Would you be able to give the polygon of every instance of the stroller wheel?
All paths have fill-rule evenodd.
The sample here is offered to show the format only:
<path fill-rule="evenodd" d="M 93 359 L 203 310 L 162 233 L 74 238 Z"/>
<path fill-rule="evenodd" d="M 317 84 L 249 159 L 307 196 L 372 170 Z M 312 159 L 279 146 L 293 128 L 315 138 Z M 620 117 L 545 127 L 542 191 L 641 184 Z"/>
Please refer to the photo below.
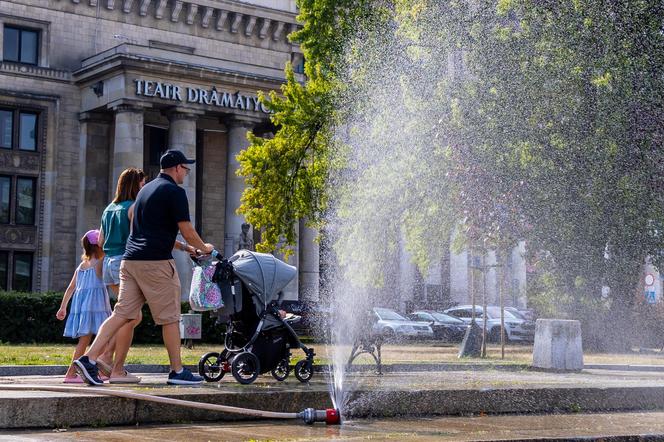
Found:
<path fill-rule="evenodd" d="M 220 357 L 220 353 L 216 352 L 210 352 L 203 355 L 199 361 L 198 367 L 200 376 L 201 374 L 207 382 L 216 382 L 222 379 L 225 374 L 224 367 L 225 360 Z"/>
<path fill-rule="evenodd" d="M 287 359 L 283 359 L 278 362 L 276 367 L 271 371 L 272 376 L 279 381 L 284 381 L 289 375 L 290 368 L 289 366 L 289 362 Z"/>
<path fill-rule="evenodd" d="M 260 363 L 257 357 L 253 353 L 247 352 L 239 353 L 233 360 L 232 365 L 232 373 L 236 380 L 242 384 L 249 384 L 255 381 L 260 372 Z"/>
<path fill-rule="evenodd" d="M 311 361 L 305 360 L 301 360 L 295 364 L 295 375 L 298 380 L 304 383 L 309 381 L 313 376 L 313 365 Z"/>

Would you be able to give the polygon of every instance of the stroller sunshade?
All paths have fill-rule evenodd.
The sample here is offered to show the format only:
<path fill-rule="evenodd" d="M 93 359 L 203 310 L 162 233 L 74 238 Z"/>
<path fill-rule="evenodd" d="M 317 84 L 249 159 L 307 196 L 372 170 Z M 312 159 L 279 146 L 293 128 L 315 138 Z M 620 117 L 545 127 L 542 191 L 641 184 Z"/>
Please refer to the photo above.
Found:
<path fill-rule="evenodd" d="M 277 298 L 280 291 L 293 280 L 297 273 L 296 268 L 276 258 L 270 254 L 254 252 L 246 250 L 240 250 L 228 259 L 231 264 L 232 262 L 234 274 L 261 299 L 265 306 Z"/>

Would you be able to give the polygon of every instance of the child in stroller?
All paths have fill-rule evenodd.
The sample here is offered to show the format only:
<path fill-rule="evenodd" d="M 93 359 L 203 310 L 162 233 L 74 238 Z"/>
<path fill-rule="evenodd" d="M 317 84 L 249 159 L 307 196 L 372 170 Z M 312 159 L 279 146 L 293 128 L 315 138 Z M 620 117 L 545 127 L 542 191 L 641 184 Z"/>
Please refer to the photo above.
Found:
<path fill-rule="evenodd" d="M 249 384 L 255 381 L 259 374 L 271 372 L 274 378 L 280 381 L 286 380 L 290 373 L 290 349 L 296 347 L 302 349 L 306 357 L 295 365 L 295 377 L 302 382 L 307 382 L 313 377 L 313 367 L 314 351 L 303 344 L 291 327 L 288 319 L 282 317 L 279 310 L 282 290 L 296 275 L 296 269 L 271 255 L 244 250 L 240 250 L 227 260 L 223 259 L 216 263 L 212 280 L 220 289 L 223 306 L 218 312 L 218 316 L 228 318 L 223 350 L 219 352 L 210 352 L 202 356 L 199 362 L 199 373 L 209 382 L 219 381 L 229 371 L 240 384 Z M 196 273 L 202 275 L 201 269 L 197 269 L 192 285 L 190 300 L 192 308 L 196 309 L 195 300 L 201 284 L 197 283 Z"/>

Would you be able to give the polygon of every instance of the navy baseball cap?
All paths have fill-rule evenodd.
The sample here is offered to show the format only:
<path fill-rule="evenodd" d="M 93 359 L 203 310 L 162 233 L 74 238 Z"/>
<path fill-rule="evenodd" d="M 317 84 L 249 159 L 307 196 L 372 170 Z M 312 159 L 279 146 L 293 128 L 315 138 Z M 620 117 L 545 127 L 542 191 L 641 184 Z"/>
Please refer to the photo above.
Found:
<path fill-rule="evenodd" d="M 160 165 L 161 169 L 167 169 L 176 166 L 180 164 L 191 164 L 195 163 L 195 160 L 187 159 L 181 151 L 177 150 L 168 150 L 160 157 Z"/>

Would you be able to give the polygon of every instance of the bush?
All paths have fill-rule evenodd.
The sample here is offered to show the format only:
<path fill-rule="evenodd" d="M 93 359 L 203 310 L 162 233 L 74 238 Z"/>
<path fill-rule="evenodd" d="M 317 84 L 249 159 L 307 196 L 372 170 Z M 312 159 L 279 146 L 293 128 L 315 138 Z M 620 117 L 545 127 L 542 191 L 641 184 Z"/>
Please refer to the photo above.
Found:
<path fill-rule="evenodd" d="M 59 321 L 55 316 L 61 302 L 63 294 L 56 292 L 41 293 L 7 292 L 0 291 L 0 342 L 11 343 L 72 343 L 72 339 L 63 337 L 65 321 Z M 137 344 L 157 344 L 162 343 L 161 328 L 154 323 L 149 309 L 146 304 L 143 309 L 143 319 L 140 325 L 136 328 L 133 342 Z M 204 343 L 219 343 L 223 342 L 224 325 L 216 325 L 216 319 L 211 317 L 208 313 L 202 312 L 202 335 Z M 189 303 L 182 303 L 182 313 L 188 313 L 190 309 Z"/>
<path fill-rule="evenodd" d="M 0 292 L 0 341 L 11 343 L 63 343 L 71 341 L 62 336 L 64 329 L 64 322 L 58 320 L 55 316 L 62 298 L 62 293 L 50 293 L 38 294 L 19 292 Z"/>

